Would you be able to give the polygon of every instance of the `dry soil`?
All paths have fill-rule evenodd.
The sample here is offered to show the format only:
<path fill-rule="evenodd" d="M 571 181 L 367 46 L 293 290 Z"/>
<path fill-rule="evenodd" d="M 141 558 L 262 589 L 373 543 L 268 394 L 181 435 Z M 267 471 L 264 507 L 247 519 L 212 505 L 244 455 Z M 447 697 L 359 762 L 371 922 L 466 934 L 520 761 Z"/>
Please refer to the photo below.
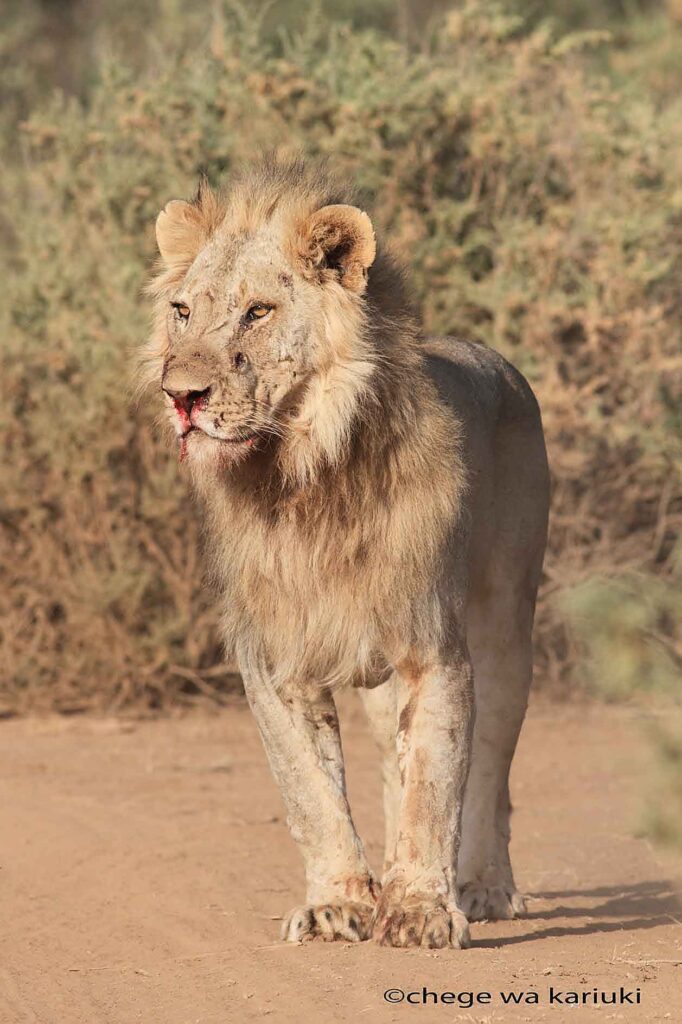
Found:
<path fill-rule="evenodd" d="M 531 896 L 527 919 L 473 925 L 473 947 L 464 952 L 384 949 L 371 943 L 285 945 L 278 942 L 279 916 L 302 898 L 302 869 L 249 712 L 237 703 L 221 712 L 147 722 L 83 719 L 14 720 L 0 724 L 0 1019 L 3 1024 L 230 1024 L 263 1019 L 279 1022 L 505 1022 L 682 1021 L 682 919 L 671 881 L 673 868 L 637 832 L 645 789 L 645 745 L 632 712 L 595 708 L 536 706 L 528 717 L 512 779 L 515 805 L 513 850 L 519 886 Z M 358 707 L 344 707 L 345 742 L 355 818 L 375 864 L 381 859 L 380 789 L 377 760 Z M 640 991 L 640 1004 L 573 1008 L 548 1002 L 550 986 L 560 992 Z M 389 988 L 419 995 L 424 988 L 434 993 L 454 992 L 461 1002 L 389 1005 L 383 998 Z M 539 1001 L 504 1007 L 500 992 L 536 993 Z M 466 1007 L 469 993 L 490 993 L 490 1002 Z"/>

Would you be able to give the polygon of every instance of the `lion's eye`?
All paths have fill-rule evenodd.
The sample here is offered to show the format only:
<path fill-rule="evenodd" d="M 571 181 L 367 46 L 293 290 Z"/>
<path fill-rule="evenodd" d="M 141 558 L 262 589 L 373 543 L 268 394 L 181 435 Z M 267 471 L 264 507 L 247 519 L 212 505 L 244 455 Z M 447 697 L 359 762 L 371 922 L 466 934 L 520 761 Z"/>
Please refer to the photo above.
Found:
<path fill-rule="evenodd" d="M 175 311 L 177 318 L 183 321 L 188 321 L 190 314 L 190 308 L 186 304 L 178 302 L 173 302 L 171 304 Z"/>
<path fill-rule="evenodd" d="M 262 319 L 270 313 L 273 307 L 261 303 L 257 303 L 250 307 L 246 314 L 246 320 L 251 322 Z"/>

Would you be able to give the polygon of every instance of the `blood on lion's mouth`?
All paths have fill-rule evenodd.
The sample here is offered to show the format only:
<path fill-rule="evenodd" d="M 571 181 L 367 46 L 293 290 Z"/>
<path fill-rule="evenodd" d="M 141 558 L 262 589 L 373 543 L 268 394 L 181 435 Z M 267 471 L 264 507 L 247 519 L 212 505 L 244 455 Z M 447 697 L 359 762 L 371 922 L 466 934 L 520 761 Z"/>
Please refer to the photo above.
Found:
<path fill-rule="evenodd" d="M 179 436 L 179 461 L 182 462 L 186 459 L 188 450 L 188 438 L 190 434 L 203 434 L 215 441 L 235 447 L 250 447 L 254 444 L 258 437 L 257 433 L 253 433 L 232 438 L 225 438 L 209 435 L 196 426 L 192 425 L 189 429 Z"/>

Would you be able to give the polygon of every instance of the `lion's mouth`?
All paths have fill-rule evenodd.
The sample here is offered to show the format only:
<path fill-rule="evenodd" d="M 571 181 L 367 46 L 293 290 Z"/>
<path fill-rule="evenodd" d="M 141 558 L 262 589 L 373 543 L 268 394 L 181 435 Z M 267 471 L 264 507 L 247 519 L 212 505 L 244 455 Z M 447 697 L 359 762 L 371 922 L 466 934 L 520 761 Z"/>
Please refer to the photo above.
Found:
<path fill-rule="evenodd" d="M 202 434 L 220 443 L 236 448 L 242 447 L 247 448 L 252 447 L 258 439 L 259 435 L 253 432 L 243 434 L 233 437 L 220 437 L 207 433 L 193 424 L 178 438 L 179 444 L 179 461 L 182 462 L 186 459 L 188 451 L 188 439 L 191 434 Z"/>

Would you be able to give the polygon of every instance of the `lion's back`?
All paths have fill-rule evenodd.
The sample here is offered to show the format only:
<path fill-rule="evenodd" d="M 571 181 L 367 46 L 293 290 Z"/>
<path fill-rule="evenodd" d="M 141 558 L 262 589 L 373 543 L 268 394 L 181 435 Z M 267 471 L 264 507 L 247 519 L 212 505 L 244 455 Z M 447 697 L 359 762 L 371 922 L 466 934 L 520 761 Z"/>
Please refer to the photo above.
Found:
<path fill-rule="evenodd" d="M 470 571 L 473 579 L 488 575 L 491 561 L 495 562 L 498 570 L 504 565 L 510 576 L 526 576 L 530 563 L 533 579 L 539 575 L 545 543 L 549 498 L 549 474 L 540 411 L 535 395 L 525 377 L 496 351 L 486 346 L 451 337 L 426 339 L 424 349 L 427 372 L 436 385 L 441 400 L 450 410 L 457 422 L 462 444 L 462 457 L 469 481 L 468 508 L 472 529 Z"/>
<path fill-rule="evenodd" d="M 530 385 L 524 376 L 497 351 L 485 345 L 450 336 L 427 338 L 423 346 L 428 373 L 437 386 L 441 399 L 456 410 L 460 416 L 475 415 L 479 427 L 487 423 L 494 427 L 502 420 L 526 421 L 529 429 L 542 432 L 538 403 Z"/>

